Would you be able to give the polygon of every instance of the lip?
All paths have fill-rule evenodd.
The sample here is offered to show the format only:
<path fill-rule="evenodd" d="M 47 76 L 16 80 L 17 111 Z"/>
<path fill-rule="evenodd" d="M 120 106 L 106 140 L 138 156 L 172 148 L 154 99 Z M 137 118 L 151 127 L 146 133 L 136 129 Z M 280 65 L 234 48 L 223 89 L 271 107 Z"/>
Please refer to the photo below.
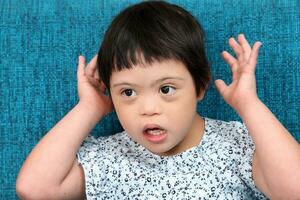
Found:
<path fill-rule="evenodd" d="M 147 129 L 152 129 L 157 128 L 165 130 L 164 128 L 156 124 L 146 124 L 143 128 L 143 132 L 144 134 Z"/>
<path fill-rule="evenodd" d="M 155 144 L 159 144 L 163 143 L 166 139 L 168 135 L 167 130 L 160 126 L 156 124 L 148 124 L 146 125 L 145 125 L 143 129 L 143 133 L 145 138 L 146 139 L 150 142 Z M 146 132 L 147 129 L 153 129 L 156 128 L 164 130 L 164 133 L 161 135 L 151 135 L 147 133 Z"/>

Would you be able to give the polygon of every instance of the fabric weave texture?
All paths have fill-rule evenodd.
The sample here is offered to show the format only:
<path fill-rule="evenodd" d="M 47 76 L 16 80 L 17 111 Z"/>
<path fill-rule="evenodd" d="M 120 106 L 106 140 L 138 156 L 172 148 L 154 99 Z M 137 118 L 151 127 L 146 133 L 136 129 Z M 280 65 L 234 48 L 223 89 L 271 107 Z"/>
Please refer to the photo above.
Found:
<path fill-rule="evenodd" d="M 50 1 L 26 0 L 0 0 L 0 113 L 0 199 L 18 199 L 15 190 L 16 177 L 26 157 L 37 143 L 78 101 L 76 82 L 76 72 L 78 55 L 84 55 L 88 61 L 97 53 L 105 31 L 114 16 L 127 6 L 139 1 L 136 0 L 98 0 L 54 0 Z M 229 38 L 243 32 L 252 45 L 257 39 L 263 43 L 259 56 L 256 73 L 257 77 L 257 87 L 259 97 L 288 129 L 300 143 L 300 88 L 300 1 L 294 0 L 281 0 L 277 1 L 259 0 L 246 1 L 242 0 L 174 0 L 170 1 L 187 9 L 200 21 L 206 33 L 206 47 L 213 74 L 213 80 L 220 78 L 229 83 L 231 76 L 229 68 L 219 54 L 224 50 L 230 50 L 227 42 Z M 232 120 L 241 120 L 238 116 L 224 101 L 219 95 L 212 81 L 203 101 L 197 107 L 199 113 L 203 116 L 227 121 Z M 107 115 L 95 128 L 92 133 L 96 136 L 113 134 L 122 130 L 115 113 Z"/>

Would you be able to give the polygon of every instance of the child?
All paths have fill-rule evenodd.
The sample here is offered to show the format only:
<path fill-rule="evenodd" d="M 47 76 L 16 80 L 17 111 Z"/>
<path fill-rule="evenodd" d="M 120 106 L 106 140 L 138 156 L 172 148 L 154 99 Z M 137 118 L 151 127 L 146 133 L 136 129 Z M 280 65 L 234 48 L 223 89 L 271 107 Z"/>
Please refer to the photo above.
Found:
<path fill-rule="evenodd" d="M 255 68 L 260 42 L 256 42 L 252 49 L 242 33 L 237 40 L 229 38 L 229 44 L 237 56 L 237 59 L 225 51 L 221 54 L 232 70 L 232 83 L 227 86 L 221 79 L 215 82 L 217 88 L 226 101 L 241 117 L 244 123 L 235 121 L 227 122 L 199 116 L 196 111 L 197 101 L 202 100 L 211 76 L 204 49 L 204 41 L 203 30 L 194 17 L 184 9 L 166 2 L 149 1 L 137 4 L 127 8 L 116 17 L 107 31 L 98 54 L 85 67 L 85 59 L 80 55 L 77 74 L 79 102 L 61 121 L 50 130 L 31 152 L 20 171 L 17 181 L 17 192 L 20 198 L 29 199 L 113 199 L 264 199 L 300 199 L 300 148 L 297 142 L 257 97 L 255 79 Z M 108 137 L 95 138 L 88 134 L 101 118 L 114 109 L 125 131 Z M 110 96 L 104 95 L 107 87 Z"/>

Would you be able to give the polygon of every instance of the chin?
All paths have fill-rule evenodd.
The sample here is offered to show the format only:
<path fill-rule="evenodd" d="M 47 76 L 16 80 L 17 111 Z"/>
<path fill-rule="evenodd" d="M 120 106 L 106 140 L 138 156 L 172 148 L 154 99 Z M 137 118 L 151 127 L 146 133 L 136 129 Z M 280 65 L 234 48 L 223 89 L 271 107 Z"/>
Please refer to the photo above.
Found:
<path fill-rule="evenodd" d="M 173 150 L 174 147 L 169 148 L 165 149 L 158 149 L 156 146 L 156 148 L 154 147 L 153 149 L 149 148 L 146 148 L 154 154 L 161 156 L 171 156 L 176 154 L 174 154 L 175 152 Z"/>

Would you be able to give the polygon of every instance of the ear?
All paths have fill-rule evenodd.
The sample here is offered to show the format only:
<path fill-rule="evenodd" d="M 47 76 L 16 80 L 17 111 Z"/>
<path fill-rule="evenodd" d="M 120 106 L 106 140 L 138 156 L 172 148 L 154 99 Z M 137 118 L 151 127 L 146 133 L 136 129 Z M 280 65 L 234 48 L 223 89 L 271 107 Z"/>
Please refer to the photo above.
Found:
<path fill-rule="evenodd" d="M 204 98 L 205 94 L 205 91 L 207 90 L 202 90 L 201 92 L 200 90 L 198 97 L 197 95 L 197 100 L 200 101 Z"/>

